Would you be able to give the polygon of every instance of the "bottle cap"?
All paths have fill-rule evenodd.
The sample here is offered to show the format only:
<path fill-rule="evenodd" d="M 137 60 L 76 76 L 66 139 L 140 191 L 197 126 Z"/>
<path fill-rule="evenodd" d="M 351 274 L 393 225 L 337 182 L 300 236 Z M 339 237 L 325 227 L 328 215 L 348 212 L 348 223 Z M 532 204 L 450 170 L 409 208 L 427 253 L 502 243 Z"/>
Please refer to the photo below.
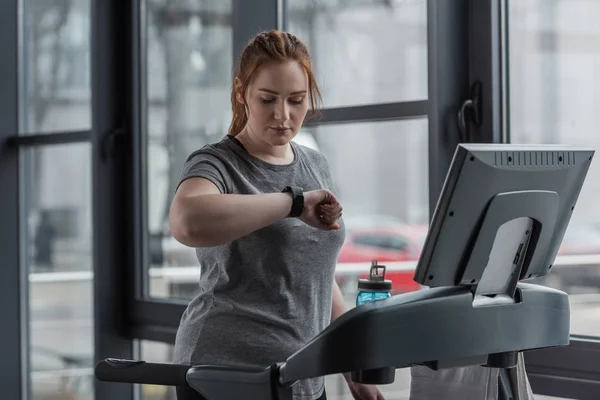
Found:
<path fill-rule="evenodd" d="M 392 280 L 385 280 L 385 272 L 386 268 L 385 265 L 378 265 L 376 260 L 372 260 L 372 262 L 368 279 L 360 279 L 358 285 L 358 290 L 377 291 L 391 291 L 392 287 Z M 379 273 L 381 270 L 381 274 Z"/>

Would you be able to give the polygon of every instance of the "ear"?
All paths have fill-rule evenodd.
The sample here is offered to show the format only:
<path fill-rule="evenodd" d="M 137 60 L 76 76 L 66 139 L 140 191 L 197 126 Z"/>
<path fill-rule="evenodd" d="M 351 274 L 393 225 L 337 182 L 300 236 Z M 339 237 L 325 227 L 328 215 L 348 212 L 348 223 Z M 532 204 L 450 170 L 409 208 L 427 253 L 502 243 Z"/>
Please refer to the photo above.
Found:
<path fill-rule="evenodd" d="M 236 100 L 241 104 L 245 104 L 244 96 L 242 91 L 243 89 L 242 81 L 237 77 L 235 77 L 234 84 L 236 96 Z"/>

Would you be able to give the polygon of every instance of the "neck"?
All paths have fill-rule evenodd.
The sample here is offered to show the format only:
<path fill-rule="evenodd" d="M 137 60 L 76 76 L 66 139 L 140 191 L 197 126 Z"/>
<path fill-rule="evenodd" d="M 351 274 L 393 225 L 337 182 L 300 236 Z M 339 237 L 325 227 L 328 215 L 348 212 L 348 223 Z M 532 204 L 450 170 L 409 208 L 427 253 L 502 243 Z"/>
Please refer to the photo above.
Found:
<path fill-rule="evenodd" d="M 287 164 L 292 162 L 294 158 L 293 152 L 289 143 L 277 146 L 276 145 L 272 145 L 261 139 L 248 130 L 247 126 L 234 137 L 237 139 L 243 144 L 245 149 L 253 156 L 273 164 Z"/>

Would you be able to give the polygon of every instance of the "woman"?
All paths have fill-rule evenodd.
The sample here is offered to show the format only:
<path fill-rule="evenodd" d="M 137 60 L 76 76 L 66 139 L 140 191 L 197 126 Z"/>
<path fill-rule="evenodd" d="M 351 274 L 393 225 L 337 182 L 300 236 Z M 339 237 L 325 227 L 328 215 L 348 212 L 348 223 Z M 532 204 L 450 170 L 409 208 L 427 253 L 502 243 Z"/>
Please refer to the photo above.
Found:
<path fill-rule="evenodd" d="M 218 143 L 207 145 L 190 155 L 185 164 L 181 181 L 171 206 L 170 231 L 179 242 L 195 248 L 203 269 L 200 281 L 200 293 L 190 303 L 182 317 L 175 344 L 175 363 L 210 364 L 240 366 L 266 366 L 285 359 L 304 345 L 346 310 L 341 292 L 334 279 L 336 260 L 344 239 L 342 208 L 332 191 L 333 185 L 326 160 L 320 153 L 291 141 L 302 126 L 310 103 L 313 113 L 320 97 L 306 46 L 293 35 L 277 31 L 261 32 L 250 41 L 240 57 L 231 96 L 233 117 L 228 135 Z M 293 387 L 294 399 L 326 399 L 323 377 L 301 381 Z M 357 384 L 345 375 L 354 397 L 362 400 L 383 398 L 375 386 Z M 178 388 L 178 399 L 203 399 L 200 395 L 188 388 Z"/>

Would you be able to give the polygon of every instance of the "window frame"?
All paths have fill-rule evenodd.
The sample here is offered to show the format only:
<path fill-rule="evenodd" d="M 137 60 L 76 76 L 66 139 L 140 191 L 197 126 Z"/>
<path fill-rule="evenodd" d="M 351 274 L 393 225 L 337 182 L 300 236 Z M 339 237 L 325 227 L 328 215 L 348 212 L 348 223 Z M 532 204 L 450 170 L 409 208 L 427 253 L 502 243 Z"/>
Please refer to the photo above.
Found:
<path fill-rule="evenodd" d="M 28 279 L 22 267 L 23 255 L 20 248 L 22 241 L 20 223 L 22 208 L 20 204 L 20 166 L 19 147 L 12 144 L 9 139 L 18 132 L 19 122 L 19 106 L 17 101 L 19 93 L 19 48 L 20 40 L 19 5 L 17 1 L 0 1 L 0 36 L 5 43 L 3 47 L 5 52 L 0 59 L 0 75 L 3 80 L 0 96 L 0 185 L 3 189 L 0 198 L 0 239 L 3 244 L 0 256 L 5 267 L 0 269 L 0 302 L 4 326 L 0 333 L 0 354 L 2 354 L 5 373 L 0 376 L 0 385 L 6 398 L 25 399 L 28 393 L 29 361 L 27 353 L 28 339 Z"/>
<path fill-rule="evenodd" d="M 91 50 L 92 130 L 91 134 L 92 152 L 93 245 L 94 280 L 94 359 L 99 360 L 111 357 L 133 359 L 135 354 L 133 340 L 128 331 L 131 312 L 131 293 L 136 280 L 134 275 L 135 269 L 136 242 L 134 238 L 136 215 L 133 186 L 141 166 L 130 165 L 135 158 L 132 144 L 138 119 L 135 83 L 139 78 L 138 71 L 134 68 L 139 57 L 139 45 L 134 41 L 138 38 L 140 0 L 122 3 L 118 0 L 91 0 Z M 96 400 L 115 398 L 133 399 L 136 388 L 132 385 L 113 385 L 95 381 L 94 387 Z"/>
<path fill-rule="evenodd" d="M 20 246 L 24 238 L 20 230 L 19 195 L 20 149 L 32 146 L 46 146 L 61 143 L 92 142 L 94 219 L 94 290 L 95 360 L 110 357 L 134 358 L 134 340 L 142 339 L 172 343 L 186 302 L 146 298 L 147 276 L 145 201 L 141 189 L 146 183 L 145 126 L 146 105 L 145 86 L 146 0 L 123 3 L 117 0 L 91 0 L 92 129 L 87 131 L 19 136 L 19 57 L 21 0 L 0 1 L 0 31 L 9 53 L 0 60 L 0 74 L 7 82 L 0 94 L 0 187 L 6 188 L 0 199 L 0 235 L 9 250 L 0 253 L 4 263 L 22 266 L 26 260 Z M 319 121 L 308 121 L 309 125 L 408 119 L 428 117 L 429 121 L 429 184 L 430 216 L 434 209 L 459 138 L 457 127 L 457 111 L 461 103 L 470 97 L 472 82 L 480 81 L 483 87 L 482 124 L 467 124 L 477 142 L 499 143 L 509 141 L 507 47 L 507 0 L 424 0 L 427 4 L 428 99 L 424 100 L 339 107 L 323 110 L 324 118 Z M 530 380 L 535 393 L 582 398 L 600 390 L 600 341 L 573 336 L 570 346 L 529 352 L 525 355 Z M 28 373 L 27 336 L 27 277 L 21 268 L 3 268 L 0 281 L 0 300 L 6 327 L 2 332 L 1 352 L 13 375 L 0 377 L 5 393 L 12 398 L 25 398 Z M 255 0 L 232 0 L 233 56 L 239 53 L 249 37 L 260 30 L 287 27 L 287 0 Z M 134 398 L 132 385 L 97 384 L 95 389 L 96 399 Z"/>

